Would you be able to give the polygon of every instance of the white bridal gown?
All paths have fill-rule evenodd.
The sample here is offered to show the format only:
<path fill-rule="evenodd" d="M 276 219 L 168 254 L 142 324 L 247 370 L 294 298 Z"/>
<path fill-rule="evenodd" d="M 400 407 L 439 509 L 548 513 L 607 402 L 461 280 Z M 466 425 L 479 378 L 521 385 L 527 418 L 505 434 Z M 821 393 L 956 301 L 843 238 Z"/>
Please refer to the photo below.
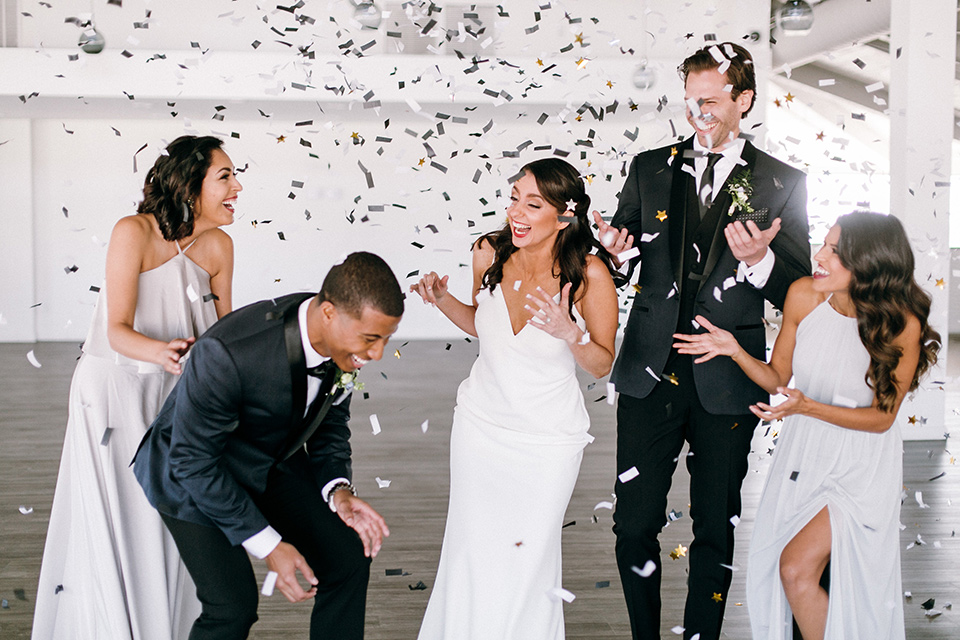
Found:
<path fill-rule="evenodd" d="M 807 416 L 792 415 L 784 422 L 758 510 L 748 558 L 747 599 L 754 638 L 777 640 L 792 638 L 791 611 L 779 579 L 779 558 L 784 547 L 824 506 L 828 508 L 832 535 L 831 548 L 829 603 L 825 640 L 903 640 L 904 626 L 900 573 L 899 520 L 902 479 L 902 441 L 898 422 L 884 433 L 871 433 L 842 428 Z M 817 402 L 848 407 L 870 407 L 874 395 L 863 379 L 871 360 L 859 337 L 856 319 L 841 315 L 824 301 L 802 320 L 798 328 L 793 360 L 795 387 Z"/>
<path fill-rule="evenodd" d="M 200 609 L 193 584 L 160 517 L 148 502 L 129 465 L 143 436 L 178 379 L 158 365 L 132 360 L 111 350 L 107 337 L 107 290 L 100 291 L 87 339 L 71 383 L 68 423 L 41 568 L 32 638 L 36 640 L 167 640 L 186 637 Z M 210 276 L 182 251 L 165 263 L 139 275 L 134 330 L 161 341 L 200 335 L 218 319 L 210 291 Z"/>
<path fill-rule="evenodd" d="M 450 493 L 448 513 L 438 573 L 419 636 L 420 640 L 553 640 L 565 637 L 561 596 L 561 532 L 563 517 L 578 475 L 583 449 L 590 441 L 589 420 L 576 376 L 574 356 L 565 342 L 527 324 L 514 336 L 500 285 L 493 293 L 483 289 L 478 295 L 476 326 L 481 350 L 469 377 L 460 385 L 451 436 Z"/>

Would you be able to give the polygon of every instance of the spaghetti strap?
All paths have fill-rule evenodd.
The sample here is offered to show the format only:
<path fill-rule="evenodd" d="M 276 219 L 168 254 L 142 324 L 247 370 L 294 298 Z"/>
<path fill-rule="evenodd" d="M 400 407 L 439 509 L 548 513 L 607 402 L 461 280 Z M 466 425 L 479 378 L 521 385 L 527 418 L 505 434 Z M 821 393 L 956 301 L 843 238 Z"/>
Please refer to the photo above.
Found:
<path fill-rule="evenodd" d="M 193 246 L 197 240 L 197 238 L 195 238 L 190 244 L 183 248 L 180 247 L 179 242 L 180 241 L 175 241 L 178 251 L 180 254 L 184 254 L 189 248 Z"/>

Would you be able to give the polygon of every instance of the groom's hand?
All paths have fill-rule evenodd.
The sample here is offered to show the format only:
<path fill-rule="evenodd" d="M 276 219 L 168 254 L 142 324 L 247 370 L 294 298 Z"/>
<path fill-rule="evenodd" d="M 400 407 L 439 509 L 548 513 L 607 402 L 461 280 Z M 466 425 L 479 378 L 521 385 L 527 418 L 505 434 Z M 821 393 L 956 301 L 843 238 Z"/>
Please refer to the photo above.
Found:
<path fill-rule="evenodd" d="M 389 530 L 383 518 L 367 503 L 353 495 L 348 490 L 338 490 L 333 497 L 336 512 L 346 524 L 357 532 L 364 546 L 364 556 L 369 557 L 376 557 L 382 545 L 383 537 L 389 536 Z"/>
<path fill-rule="evenodd" d="M 277 546 L 265 559 L 268 568 L 278 574 L 276 586 L 290 602 L 294 603 L 302 601 L 315 596 L 318 580 L 304 558 L 294 546 L 281 541 Z M 312 586 L 309 591 L 304 591 L 296 577 L 297 569 Z"/>

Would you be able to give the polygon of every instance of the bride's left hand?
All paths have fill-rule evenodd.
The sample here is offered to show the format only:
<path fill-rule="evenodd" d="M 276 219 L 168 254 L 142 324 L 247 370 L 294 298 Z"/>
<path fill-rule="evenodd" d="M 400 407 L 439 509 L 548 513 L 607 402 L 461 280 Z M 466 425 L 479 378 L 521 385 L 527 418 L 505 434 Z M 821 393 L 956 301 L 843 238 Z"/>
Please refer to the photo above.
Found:
<path fill-rule="evenodd" d="M 536 295 L 527 294 L 527 298 L 538 305 L 540 309 L 536 309 L 529 304 L 525 304 L 524 308 L 533 315 L 526 323 L 572 345 L 577 343 L 581 340 L 583 333 L 577 324 L 571 320 L 569 313 L 569 296 L 572 284 L 568 283 L 562 288 L 559 303 L 537 286 Z"/>

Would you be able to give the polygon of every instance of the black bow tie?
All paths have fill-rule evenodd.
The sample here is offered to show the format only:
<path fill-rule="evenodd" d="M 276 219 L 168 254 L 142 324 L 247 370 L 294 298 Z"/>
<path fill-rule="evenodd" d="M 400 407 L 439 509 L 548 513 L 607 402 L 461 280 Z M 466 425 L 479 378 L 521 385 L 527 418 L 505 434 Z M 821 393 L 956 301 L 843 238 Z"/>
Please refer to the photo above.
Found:
<path fill-rule="evenodd" d="M 328 375 L 328 372 L 332 371 L 336 366 L 334 362 L 331 358 L 314 367 L 307 367 L 306 371 L 308 375 L 316 377 L 322 380 Z"/>

